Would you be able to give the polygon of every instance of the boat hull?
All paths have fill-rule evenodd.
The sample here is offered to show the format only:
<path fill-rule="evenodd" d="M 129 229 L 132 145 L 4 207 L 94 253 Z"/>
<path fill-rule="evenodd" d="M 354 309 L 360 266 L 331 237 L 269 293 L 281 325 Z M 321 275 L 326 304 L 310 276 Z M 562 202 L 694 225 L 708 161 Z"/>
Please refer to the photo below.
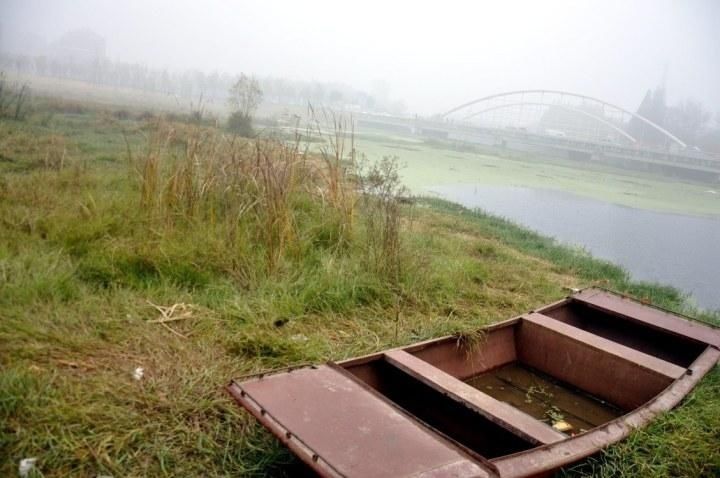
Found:
<path fill-rule="evenodd" d="M 507 477 L 543 476 L 593 454 L 618 441 L 678 404 L 720 359 L 720 334 L 717 329 L 600 289 L 586 289 L 557 302 L 483 329 L 480 340 L 451 335 L 346 361 L 274 372 L 232 381 L 228 387 L 229 394 L 320 476 Z"/>

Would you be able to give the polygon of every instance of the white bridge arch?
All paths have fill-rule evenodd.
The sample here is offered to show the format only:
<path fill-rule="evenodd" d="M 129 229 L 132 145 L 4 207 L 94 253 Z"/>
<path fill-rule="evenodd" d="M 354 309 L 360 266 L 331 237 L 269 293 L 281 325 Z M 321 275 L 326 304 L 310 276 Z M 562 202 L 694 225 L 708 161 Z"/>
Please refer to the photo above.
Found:
<path fill-rule="evenodd" d="M 568 113 L 569 121 L 568 129 L 586 136 L 592 133 L 586 121 L 590 121 L 598 140 L 607 131 L 629 143 L 637 143 L 639 139 L 629 131 L 631 123 L 633 121 L 655 132 L 669 143 L 685 148 L 686 144 L 664 128 L 643 116 L 597 98 L 585 95 L 559 90 L 532 89 L 534 90 L 518 90 L 490 95 L 467 102 L 453 108 L 440 115 L 444 121 L 466 123 L 479 120 L 491 121 L 488 114 L 500 111 L 507 111 L 511 113 L 507 124 L 521 125 L 525 120 L 529 124 L 533 124 L 532 119 L 528 121 L 527 116 L 537 115 L 534 120 L 536 125 L 546 120 L 549 111 L 560 110 Z M 535 110 L 528 115 L 528 109 Z M 585 121 L 577 121 L 580 117 Z"/>

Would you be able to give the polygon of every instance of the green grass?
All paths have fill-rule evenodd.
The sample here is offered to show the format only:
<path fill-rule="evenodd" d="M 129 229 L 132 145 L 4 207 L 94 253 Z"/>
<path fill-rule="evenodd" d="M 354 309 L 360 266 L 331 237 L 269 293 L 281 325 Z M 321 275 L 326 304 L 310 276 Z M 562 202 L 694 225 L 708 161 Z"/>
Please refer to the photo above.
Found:
<path fill-rule="evenodd" d="M 140 180 L 127 158 L 124 130 L 136 157 L 147 149 L 148 126 L 138 119 L 121 119 L 92 106 L 73 113 L 65 104 L 45 123 L 48 107 L 41 107 L 26 123 L 0 122 L 0 244 L 0 476 L 14 476 L 21 458 L 37 457 L 41 476 L 292 476 L 296 462 L 273 438 L 229 400 L 222 387 L 231 377 L 274 367 L 347 358 L 450 333 L 471 331 L 565 296 L 565 288 L 598 284 L 625 291 L 672 309 L 694 314 L 678 291 L 657 285 L 633 283 L 621 269 L 506 222 L 438 200 L 424 200 L 402 211 L 400 276 L 392 281 L 368 263 L 364 211 L 357 209 L 350 239 L 339 247 L 338 217 L 323 196 L 300 192 L 289 201 L 294 233 L 276 267 L 267 268 L 267 244 L 251 216 L 228 222 L 218 215 L 200 214 L 169 222 L 160 212 L 140 207 Z M 715 476 L 720 470 L 718 444 L 718 373 L 716 369 L 681 407 L 602 455 L 567 473 L 574 477 L 589 473 L 617 476 Z M 65 137 L 68 158 L 62 170 L 42 165 L 48 146 L 43 140 L 52 133 Z M 154 321 L 161 315 L 153 305 L 186 304 L 189 316 L 164 326 Z M 145 377 L 138 382 L 131 377 L 136 366 L 145 368 Z M 717 323 L 717 317 L 708 313 L 700 319 Z"/>
<path fill-rule="evenodd" d="M 720 471 L 720 453 L 717 448 L 720 441 L 720 432 L 717 427 L 720 413 L 720 369 L 716 366 L 703 381 L 684 401 L 682 406 L 670 413 L 666 413 L 654 421 L 646 428 L 636 431 L 626 440 L 612 447 L 599 457 L 590 459 L 565 471 L 562 475 L 570 477 L 633 477 L 637 476 L 670 477 L 716 477 Z"/>

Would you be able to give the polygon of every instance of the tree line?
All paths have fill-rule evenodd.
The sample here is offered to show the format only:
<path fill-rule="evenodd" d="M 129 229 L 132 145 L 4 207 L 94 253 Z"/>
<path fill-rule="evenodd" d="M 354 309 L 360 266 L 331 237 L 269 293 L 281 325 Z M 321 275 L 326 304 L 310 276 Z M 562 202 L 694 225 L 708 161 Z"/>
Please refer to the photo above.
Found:
<path fill-rule="evenodd" d="M 83 62 L 63 60 L 47 56 L 16 55 L 4 53 L 0 55 L 0 70 L 20 74 L 77 80 L 105 86 L 128 88 L 187 99 L 196 99 L 202 97 L 209 101 L 222 103 L 228 100 L 228 93 L 237 80 L 237 75 L 217 71 L 208 73 L 196 69 L 174 70 L 153 68 L 143 64 L 99 59 Z M 364 91 L 341 83 L 297 80 L 275 77 L 261 77 L 257 79 L 265 100 L 273 103 L 294 105 L 318 104 L 361 111 L 382 112 L 397 114 L 404 113 L 405 107 L 403 101 L 393 101 L 386 98 L 378 98 Z"/>

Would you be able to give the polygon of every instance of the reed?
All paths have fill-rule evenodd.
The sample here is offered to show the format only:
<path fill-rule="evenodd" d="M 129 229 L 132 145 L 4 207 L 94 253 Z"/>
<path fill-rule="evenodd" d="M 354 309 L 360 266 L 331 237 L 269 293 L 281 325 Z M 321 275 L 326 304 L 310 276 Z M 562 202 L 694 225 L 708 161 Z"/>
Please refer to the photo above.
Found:
<path fill-rule="evenodd" d="M 310 138 L 314 135 L 321 140 L 318 150 L 323 167 L 318 170 L 322 181 L 323 200 L 327 202 L 337 219 L 339 229 L 338 246 L 347 246 L 352 237 L 356 211 L 357 198 L 356 191 L 356 176 L 359 165 L 357 152 L 355 146 L 354 124 L 351 117 L 347 118 L 325 109 L 318 112 L 310 104 L 309 112 L 312 128 L 308 130 L 306 137 Z"/>
<path fill-rule="evenodd" d="M 255 211 L 260 234 L 266 250 L 268 273 L 274 272 L 281 260 L 287 248 L 296 239 L 296 232 L 293 208 L 293 196 L 305 193 L 302 181 L 303 172 L 298 152 L 298 143 L 289 144 L 273 139 L 256 139 L 255 144 L 255 168 L 253 172 L 253 180 L 258 186 L 258 195 L 255 204 Z"/>
<path fill-rule="evenodd" d="M 295 204 L 316 197 L 326 212 L 323 226 L 334 248 L 344 250 L 356 241 L 365 250 L 368 267 L 391 283 L 397 284 L 401 273 L 401 199 L 407 192 L 401 183 L 397 158 L 388 157 L 375 164 L 356 155 L 352 122 L 325 110 L 320 117 L 313 112 L 313 131 L 322 141 L 315 151 L 301 142 L 299 134 L 289 141 L 273 137 L 258 137 L 248 140 L 225 134 L 215 129 L 196 126 L 173 126 L 156 122 L 149 137 L 145 155 L 140 159 L 140 206 L 148 214 L 163 218 L 167 227 L 175 227 L 182 223 L 196 226 L 224 224 L 228 246 L 236 243 L 241 228 L 261 246 L 265 256 L 266 274 L 273 274 L 281 265 L 289 249 L 299 249 Z M 355 237 L 355 218 L 362 222 L 364 234 L 361 239 Z"/>
<path fill-rule="evenodd" d="M 261 246 L 265 253 L 267 273 L 272 274 L 281 262 L 288 247 L 292 247 L 296 237 L 293 203 L 298 197 L 307 194 L 306 166 L 299 151 L 299 142 L 290 143 L 274 138 L 258 138 L 247 140 L 224 134 L 217 130 L 195 126 L 176 129 L 158 123 L 148 140 L 147 153 L 141 158 L 139 166 L 141 208 L 152 217 L 163 218 L 166 227 L 223 227 L 228 246 L 236 245 L 242 229 Z"/>

